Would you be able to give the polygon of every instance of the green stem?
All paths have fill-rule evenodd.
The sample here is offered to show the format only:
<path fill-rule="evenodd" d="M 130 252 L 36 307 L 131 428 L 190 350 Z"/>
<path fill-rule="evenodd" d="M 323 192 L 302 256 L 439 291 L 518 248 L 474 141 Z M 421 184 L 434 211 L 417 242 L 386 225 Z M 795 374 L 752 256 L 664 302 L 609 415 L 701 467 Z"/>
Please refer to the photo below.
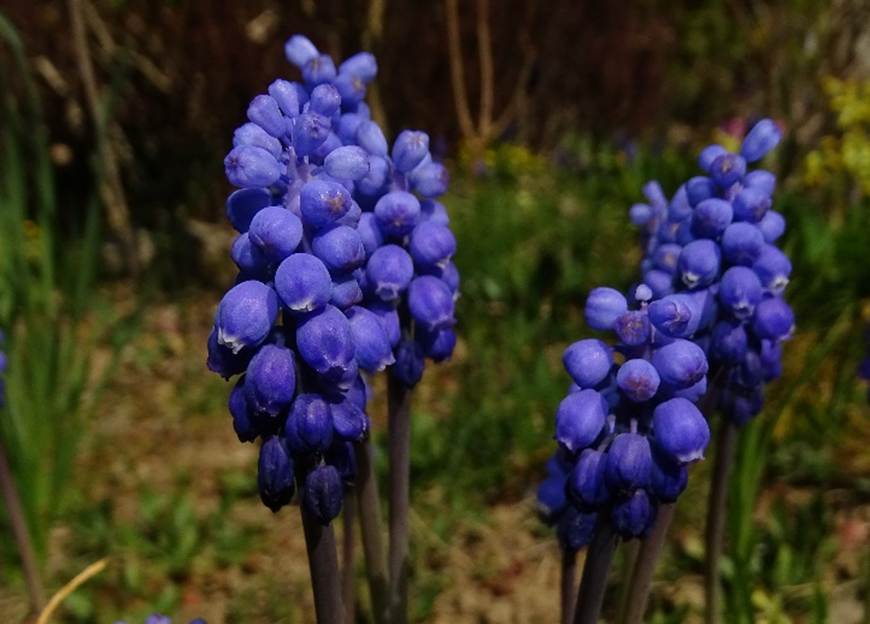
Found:
<path fill-rule="evenodd" d="M 669 527 L 673 518 L 675 503 L 668 503 L 659 505 L 655 523 L 651 532 L 642 542 L 631 576 L 624 606 L 624 611 L 619 621 L 623 624 L 641 624 L 645 613 L 655 569 L 660 556 Z"/>
<path fill-rule="evenodd" d="M 391 375 L 388 378 L 388 414 L 390 485 L 389 498 L 389 552 L 390 596 L 390 621 L 394 624 L 406 624 L 408 616 L 409 535 L 410 481 L 410 408 L 411 390 Z"/>
<path fill-rule="evenodd" d="M 709 495 L 705 535 L 706 551 L 705 580 L 705 624 L 718 624 L 720 620 L 720 587 L 719 568 L 723 545 L 728 484 L 728 480 L 734 460 L 734 454 L 738 428 L 727 418 L 721 426 L 718 438 L 712 478 Z"/>
<path fill-rule="evenodd" d="M 357 474 L 356 485 L 360 524 L 372 610 L 373 621 L 377 624 L 386 624 L 389 620 L 389 591 L 386 552 L 383 539 L 381 513 L 377 479 L 374 471 L 373 450 L 370 438 L 354 443 L 357 463 Z"/>
<path fill-rule="evenodd" d="M 606 591 L 609 570 L 611 565 L 618 541 L 618 537 L 609 522 L 602 522 L 596 531 L 588 550 L 579 589 L 577 603 L 574 620 L 574 624 L 596 624 L 599 618 Z"/>

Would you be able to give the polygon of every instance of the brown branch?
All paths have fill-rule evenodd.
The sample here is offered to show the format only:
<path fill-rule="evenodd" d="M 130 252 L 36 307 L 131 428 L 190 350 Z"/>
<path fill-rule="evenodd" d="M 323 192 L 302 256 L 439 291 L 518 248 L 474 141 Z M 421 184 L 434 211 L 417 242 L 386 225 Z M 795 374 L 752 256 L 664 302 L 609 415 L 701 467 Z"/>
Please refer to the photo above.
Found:
<path fill-rule="evenodd" d="M 452 87 L 454 98 L 454 102 L 461 132 L 467 142 L 477 142 L 479 137 L 473 125 L 468 98 L 465 86 L 464 68 L 461 47 L 458 8 L 458 0 L 445 0 L 445 8 L 447 27 L 448 51 Z"/>
<path fill-rule="evenodd" d="M 481 84 L 480 89 L 479 132 L 483 142 L 486 143 L 491 138 L 489 134 L 493 119 L 494 84 L 492 46 L 489 18 L 489 0 L 477 0 L 477 42 L 480 66 Z"/>

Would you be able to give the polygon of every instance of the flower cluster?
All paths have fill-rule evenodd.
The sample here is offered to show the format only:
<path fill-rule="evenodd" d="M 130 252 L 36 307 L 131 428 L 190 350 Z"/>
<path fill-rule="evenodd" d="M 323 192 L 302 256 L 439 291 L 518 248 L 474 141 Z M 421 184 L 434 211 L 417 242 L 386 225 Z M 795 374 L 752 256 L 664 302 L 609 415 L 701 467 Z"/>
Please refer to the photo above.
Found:
<path fill-rule="evenodd" d="M 555 437 L 560 447 L 548 466 L 549 475 L 539 489 L 538 500 L 546 519 L 558 525 L 559 538 L 566 549 L 575 550 L 588 543 L 599 520 L 606 519 L 623 538 L 640 537 L 652 526 L 659 502 L 674 502 L 687 484 L 687 466 L 702 458 L 711 435 L 706 421 L 695 403 L 706 391 L 708 364 L 704 351 L 691 341 L 664 336 L 651 321 L 653 292 L 645 284 L 635 288 L 630 301 L 614 288 L 595 288 L 588 297 L 585 310 L 587 324 L 594 329 L 613 332 L 617 339 L 614 347 L 597 338 L 582 339 L 566 348 L 562 361 L 574 384 L 556 411 Z"/>
<path fill-rule="evenodd" d="M 632 221 L 643 229 L 646 247 L 642 268 L 644 282 L 653 292 L 655 300 L 650 306 L 650 321 L 663 336 L 692 340 L 706 351 L 714 372 L 717 407 L 734 423 L 740 426 L 759 412 L 763 404 L 763 385 L 781 374 L 781 343 L 793 333 L 795 315 L 782 297 L 791 273 L 791 262 L 775 244 L 785 231 L 785 218 L 771 207 L 776 181 L 774 174 L 762 169 L 748 170 L 748 164 L 756 162 L 776 146 L 782 135 L 773 121 L 765 119 L 757 123 L 745 136 L 738 154 L 715 144 L 701 151 L 698 162 L 705 175 L 693 177 L 681 185 L 669 203 L 657 183 L 649 183 L 644 190 L 649 203 L 632 206 L 630 213 Z"/>
<path fill-rule="evenodd" d="M 378 72 L 375 57 L 362 51 L 337 66 L 305 37 L 296 34 L 285 45 L 286 56 L 301 72 L 302 82 L 277 79 L 247 107 L 248 121 L 234 132 L 232 149 L 224 161 L 228 181 L 238 188 L 227 200 L 227 217 L 238 233 L 230 253 L 240 271 L 236 283 L 220 301 L 208 345 L 208 368 L 226 378 L 241 375 L 228 400 L 235 430 L 241 442 L 261 439 L 258 482 L 262 502 L 275 511 L 291 501 L 298 481 L 303 507 L 325 525 L 341 511 L 343 485 L 354 479 L 355 465 L 352 443 L 368 435 L 367 388 L 361 372 L 376 373 L 399 361 L 401 371 L 422 369 L 421 353 L 441 359 L 453 349 L 453 294 L 458 286 L 458 275 L 450 260 L 456 247 L 443 205 L 433 200 L 447 189 L 446 169 L 431 158 L 426 133 L 404 130 L 390 147 L 364 101 L 366 88 Z"/>

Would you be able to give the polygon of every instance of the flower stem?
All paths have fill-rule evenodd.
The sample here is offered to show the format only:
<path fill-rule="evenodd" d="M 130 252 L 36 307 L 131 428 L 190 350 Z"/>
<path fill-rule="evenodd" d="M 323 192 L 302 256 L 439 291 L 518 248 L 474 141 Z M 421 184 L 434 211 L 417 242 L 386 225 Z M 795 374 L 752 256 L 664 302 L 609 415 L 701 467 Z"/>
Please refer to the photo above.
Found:
<path fill-rule="evenodd" d="M 303 507 L 301 511 L 314 598 L 317 624 L 344 624 L 345 613 L 342 604 L 342 595 L 334 531 L 331 525 L 323 526 L 306 512 Z"/>
<path fill-rule="evenodd" d="M 32 612 L 39 613 L 45 605 L 45 595 L 37 563 L 36 557 L 22 506 L 7 457 L 5 447 L 0 442 L 0 488 L 11 527 L 21 560 L 24 578 L 30 600 L 30 605 Z"/>
<path fill-rule="evenodd" d="M 576 604 L 577 593 L 576 588 L 576 567 L 577 551 L 564 548 L 562 550 L 560 599 L 561 601 L 561 624 L 571 624 L 573 621 Z"/>
<path fill-rule="evenodd" d="M 388 376 L 388 416 L 390 481 L 389 504 L 389 563 L 390 585 L 390 621 L 394 624 L 406 624 L 408 607 L 409 541 L 408 533 L 409 527 L 410 449 L 410 406 L 411 390 L 392 376 Z"/>
<path fill-rule="evenodd" d="M 606 592 L 608 574 L 618 541 L 618 537 L 609 522 L 604 521 L 599 526 L 588 549 L 578 594 L 577 603 L 574 620 L 574 624 L 597 624 Z"/>
<path fill-rule="evenodd" d="M 722 552 L 725 523 L 725 512 L 727 497 L 728 478 L 734 461 L 734 455 L 737 433 L 737 428 L 733 423 L 726 419 L 721 426 L 718 438 L 712 478 L 709 494 L 706 527 L 705 606 L 706 604 L 705 620 L 706 624 L 718 624 L 720 619 L 719 600 L 719 564 Z"/>
<path fill-rule="evenodd" d="M 623 544 L 621 549 L 622 557 L 622 563 L 620 573 L 620 588 L 617 601 L 618 609 L 618 613 L 617 622 L 622 622 L 624 618 L 628 606 L 627 602 L 631 591 L 631 580 L 637 560 L 640 548 L 640 540 L 631 540 Z"/>
<path fill-rule="evenodd" d="M 345 493 L 342 520 L 343 529 L 342 534 L 342 561 L 341 574 L 342 598 L 345 611 L 345 624 L 352 624 L 355 620 L 355 594 L 354 590 L 355 572 L 355 552 L 354 525 L 356 510 L 356 494 L 353 488 L 348 488 Z"/>
<path fill-rule="evenodd" d="M 620 620 L 621 624 L 638 624 L 642 623 L 648 600 L 651 586 L 656 566 L 662 550 L 668 530 L 674 515 L 675 503 L 664 503 L 659 505 L 656 520 L 651 533 L 642 541 L 635 564 L 633 568 L 626 597 L 624 611 Z"/>
<path fill-rule="evenodd" d="M 373 621 L 377 624 L 387 624 L 389 612 L 389 592 L 386 553 L 383 541 L 380 502 L 376 477 L 374 471 L 373 452 L 370 438 L 355 443 L 357 466 L 356 490 L 359 509 L 359 516 L 369 589 L 372 608 Z"/>

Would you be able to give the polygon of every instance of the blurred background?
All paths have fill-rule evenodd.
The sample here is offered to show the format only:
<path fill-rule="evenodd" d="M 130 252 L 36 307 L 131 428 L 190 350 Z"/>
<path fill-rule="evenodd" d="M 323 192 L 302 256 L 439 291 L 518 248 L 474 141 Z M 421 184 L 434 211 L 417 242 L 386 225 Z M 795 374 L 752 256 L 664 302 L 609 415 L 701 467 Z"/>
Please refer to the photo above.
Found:
<path fill-rule="evenodd" d="M 218 297 L 233 280 L 222 160 L 250 99 L 276 77 L 297 78 L 283 54 L 283 41 L 300 32 L 338 59 L 364 48 L 376 54 L 381 69 L 371 96 L 374 113 L 392 135 L 406 127 L 425 129 L 453 173 L 446 201 L 459 242 L 459 346 L 451 364 L 429 368 L 413 407 L 412 610 L 420 622 L 555 622 L 559 566 L 556 541 L 534 514 L 533 495 L 552 447 L 552 415 L 569 382 L 559 360 L 565 345 L 586 333 L 581 311 L 588 289 L 603 284 L 626 288 L 637 276 L 640 248 L 626 211 L 653 177 L 670 193 L 695 170 L 695 153 L 712 140 L 734 147 L 752 120 L 771 115 L 784 127 L 786 139 L 766 163 L 781 176 L 776 207 L 790 220 L 784 246 L 795 265 L 789 296 L 798 316 L 798 333 L 786 347 L 785 376 L 771 385 L 763 414 L 744 430 L 732 485 L 724 576 L 729 622 L 870 622 L 870 412 L 867 389 L 855 372 L 868 347 L 870 308 L 870 7 L 866 0 L 665 2 L 338 0 L 219 2 L 203 0 L 74 0 L 47 2 L 4 0 L 0 12 L 0 319 L 9 363 L 0 426 L 49 595 L 89 564 L 108 555 L 108 568 L 65 600 L 57 622 L 139 621 L 152 611 L 216 622 L 313 622 L 302 533 L 292 509 L 274 516 L 260 505 L 256 491 L 256 448 L 236 440 L 225 405 L 229 386 L 205 369 L 205 343 Z M 697 622 L 702 611 L 702 524 L 709 465 L 695 467 L 653 589 L 651 622 Z M 27 596 L 5 509 L 0 509 L 0 621 L 19 622 L 27 612 Z M 370 409 L 380 443 L 385 407 L 377 401 Z"/>

